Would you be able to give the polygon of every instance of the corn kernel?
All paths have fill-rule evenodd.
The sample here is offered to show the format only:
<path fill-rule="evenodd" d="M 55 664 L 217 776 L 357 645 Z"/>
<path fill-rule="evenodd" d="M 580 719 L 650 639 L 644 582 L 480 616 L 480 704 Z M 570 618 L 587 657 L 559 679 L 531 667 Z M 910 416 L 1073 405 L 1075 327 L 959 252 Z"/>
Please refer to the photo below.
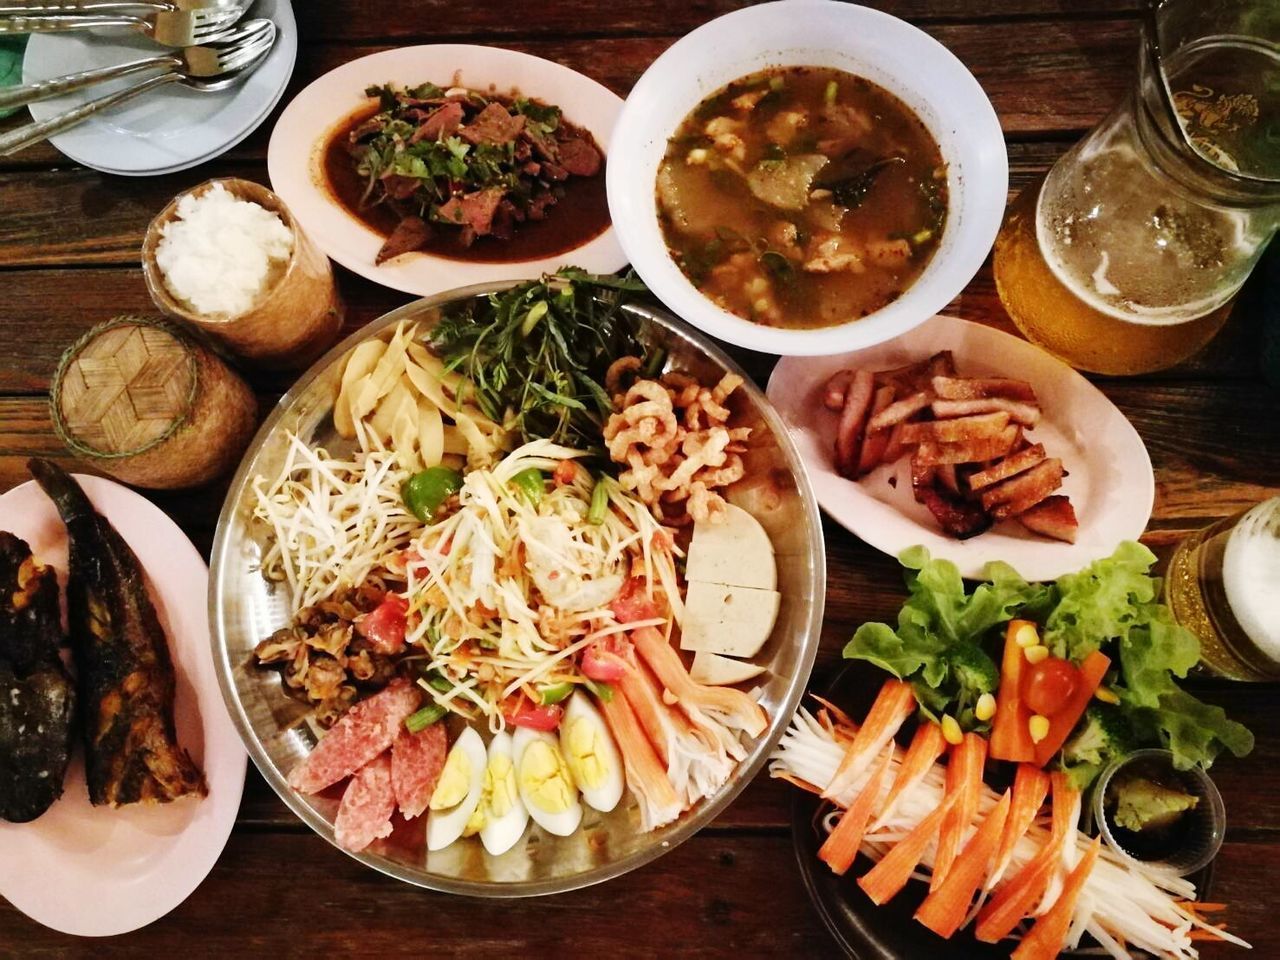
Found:
<path fill-rule="evenodd" d="M 979 698 L 975 706 L 975 717 L 980 721 L 984 722 L 991 719 L 995 715 L 997 708 L 996 698 L 991 693 L 984 693 Z"/>
<path fill-rule="evenodd" d="M 959 745 L 963 739 L 963 734 L 959 725 L 955 718 L 949 715 L 943 715 L 941 722 L 941 727 L 944 738 L 947 742 L 953 745 Z"/>
<path fill-rule="evenodd" d="M 1120 701 L 1119 697 L 1114 691 L 1107 687 L 1103 686 L 1099 686 L 1094 693 L 1094 697 L 1103 703 L 1114 704 L 1118 704 Z"/>
<path fill-rule="evenodd" d="M 1025 647 L 1024 654 L 1028 662 L 1032 664 L 1036 664 L 1040 663 L 1049 657 L 1050 653 L 1047 647 L 1041 644 Z"/>
<path fill-rule="evenodd" d="M 1046 738 L 1050 729 L 1050 722 L 1048 718 L 1037 714 L 1030 718 L 1028 723 L 1030 736 L 1033 742 L 1038 744 Z"/>
<path fill-rule="evenodd" d="M 691 165 L 701 165 L 706 163 L 708 158 L 708 151 L 704 148 L 695 148 L 687 154 L 686 162 Z"/>
<path fill-rule="evenodd" d="M 1039 644 L 1039 639 L 1035 626 L 1028 623 L 1019 627 L 1014 634 L 1015 643 L 1022 648 L 1027 648 Z"/>

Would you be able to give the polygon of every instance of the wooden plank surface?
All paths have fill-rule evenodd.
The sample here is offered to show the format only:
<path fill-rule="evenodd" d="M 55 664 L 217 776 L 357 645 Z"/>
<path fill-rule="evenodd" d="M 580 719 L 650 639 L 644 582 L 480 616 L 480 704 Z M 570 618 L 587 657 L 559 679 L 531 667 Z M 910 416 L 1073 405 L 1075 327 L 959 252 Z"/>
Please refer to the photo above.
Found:
<path fill-rule="evenodd" d="M 313 837 L 251 769 L 238 825 L 220 862 L 203 886 L 173 913 L 140 933 L 101 942 L 79 941 L 50 932 L 0 903 L 0 957 L 322 955 L 563 955 L 566 943 L 582 954 L 826 957 L 836 952 L 807 901 L 789 841 L 791 788 L 762 776 L 707 830 L 654 864 L 599 888 L 522 903 L 448 898 L 382 878 Z M 158 178 L 119 178 L 77 168 L 46 145 L 0 161 L 0 344 L 0 491 L 26 479 L 25 459 L 34 454 L 62 456 L 43 398 L 61 351 L 91 325 L 117 313 L 154 313 L 137 268 L 137 252 L 148 221 L 174 193 L 212 176 L 239 175 L 265 183 L 270 120 L 223 158 L 195 170 Z M 1012 192 L 1034 181 L 1122 96 L 1134 74 L 1140 2 L 1133 0 L 889 0 L 875 5 L 920 24 L 970 67 L 992 99 L 1008 140 Z M 1134 423 L 1151 453 L 1159 489 L 1147 541 L 1164 558 L 1184 533 L 1280 491 L 1280 397 L 1257 376 L 1258 331 L 1235 321 L 1211 347 L 1179 368 L 1146 378 L 1098 381 L 1101 388 Z M 652 60 L 687 30 L 742 4 L 734 0 L 611 0 L 541 4 L 310 0 L 298 6 L 302 46 L 290 93 L 355 56 L 413 43 L 490 42 L 558 60 L 624 94 Z M 1230 810 L 1228 838 L 1218 864 L 1213 896 L 1229 903 L 1231 929 L 1256 941 L 1256 956 L 1280 956 L 1280 920 L 1260 893 L 1280 870 L 1280 754 L 1275 687 L 1195 681 L 1202 697 L 1225 705 L 1260 736 L 1256 754 L 1245 762 L 1223 761 L 1213 770 Z M 897 564 L 827 521 L 829 588 L 817 676 L 838 664 L 841 646 L 862 621 L 893 618 L 903 593 Z M 226 480 L 196 490 L 148 494 L 207 554 Z M 350 331 L 410 299 L 339 270 Z M 987 265 L 949 308 L 954 314 L 1008 328 Z M 248 373 L 265 412 L 290 378 Z M 738 350 L 738 358 L 762 384 L 773 361 Z M 1236 951 L 1210 945 L 1206 958 L 1240 956 Z M 0 121 L 1 132 L 23 120 Z"/>

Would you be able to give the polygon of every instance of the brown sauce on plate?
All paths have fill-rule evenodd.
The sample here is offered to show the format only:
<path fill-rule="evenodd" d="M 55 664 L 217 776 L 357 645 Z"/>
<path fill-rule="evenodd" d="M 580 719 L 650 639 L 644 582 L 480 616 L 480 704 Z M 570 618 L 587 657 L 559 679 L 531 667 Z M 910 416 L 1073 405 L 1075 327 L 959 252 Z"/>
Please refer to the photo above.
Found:
<path fill-rule="evenodd" d="M 575 249 L 604 232 L 610 224 L 605 181 L 605 167 L 603 163 L 598 173 L 590 177 L 572 177 L 560 185 L 564 194 L 555 205 L 549 208 L 545 220 L 519 223 L 511 238 L 505 240 L 490 236 L 477 237 L 470 247 L 462 246 L 456 230 L 438 230 L 418 252 L 454 260 L 496 263 L 542 259 Z M 322 168 L 326 188 L 335 201 L 352 216 L 383 238 L 387 237 L 399 222 L 395 212 L 383 205 L 361 206 L 360 201 L 365 189 L 365 181 L 356 171 L 346 147 L 349 132 L 378 111 L 375 105 L 357 110 L 334 129 L 325 143 Z M 577 128 L 579 135 L 590 138 L 588 131 Z"/>

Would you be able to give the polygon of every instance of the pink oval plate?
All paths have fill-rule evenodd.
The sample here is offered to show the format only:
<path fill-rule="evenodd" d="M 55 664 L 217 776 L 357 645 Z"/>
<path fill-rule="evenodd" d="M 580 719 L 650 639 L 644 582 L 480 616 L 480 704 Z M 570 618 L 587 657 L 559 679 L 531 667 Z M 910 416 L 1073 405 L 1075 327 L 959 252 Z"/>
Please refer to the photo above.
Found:
<path fill-rule="evenodd" d="M 0 823 L 0 895 L 33 919 L 58 931 L 84 936 L 112 936 L 143 927 L 173 910 L 204 880 L 221 853 L 236 819 L 244 783 L 247 755 L 223 704 L 211 651 L 207 613 L 207 567 L 185 534 L 158 508 L 134 491 L 99 477 L 75 475 L 94 504 L 135 551 L 148 577 L 152 597 L 169 641 L 177 676 L 175 719 L 179 740 L 205 772 L 210 794 L 202 800 L 115 809 L 91 806 L 87 795 L 81 754 L 77 748 L 65 780 L 63 796 L 43 816 L 28 824 Z M 32 480 L 0 496 L 0 527 L 26 540 L 39 560 L 54 567 L 65 584 L 68 537 L 52 503 Z"/>

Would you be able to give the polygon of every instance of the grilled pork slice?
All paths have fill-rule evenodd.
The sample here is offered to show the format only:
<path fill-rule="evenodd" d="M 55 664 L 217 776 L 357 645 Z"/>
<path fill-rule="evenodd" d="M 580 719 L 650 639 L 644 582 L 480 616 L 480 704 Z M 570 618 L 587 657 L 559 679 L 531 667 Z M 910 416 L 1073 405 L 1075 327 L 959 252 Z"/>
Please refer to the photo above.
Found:
<path fill-rule="evenodd" d="M 186 796 L 203 796 L 208 792 L 203 775 L 177 741 L 173 717 L 175 676 L 165 636 L 147 592 L 144 576 L 136 556 L 107 520 L 97 513 L 77 482 L 53 462 L 33 458 L 27 466 L 57 508 L 67 528 L 70 546 L 67 592 L 71 645 L 78 672 L 78 696 L 82 711 L 87 783 L 92 804 L 114 806 L 143 802 L 167 802 Z"/>
<path fill-rule="evenodd" d="M 1043 461 L 1047 457 L 1043 444 L 1037 443 L 1011 454 L 994 464 L 970 475 L 968 479 L 970 491 L 979 491 L 1031 468 Z"/>
<path fill-rule="evenodd" d="M 930 407 L 935 417 L 941 419 L 964 417 L 995 412 L 1007 412 L 1014 421 L 1029 427 L 1035 427 L 1042 413 L 1038 407 L 1027 403 L 997 397 L 991 398 L 968 400 L 953 400 L 935 399 Z"/>
<path fill-rule="evenodd" d="M 1075 543 L 1078 531 L 1078 522 L 1071 501 L 1065 495 L 1053 495 L 1016 517 L 1020 523 L 1032 532 L 1067 542 Z"/>
<path fill-rule="evenodd" d="M 991 516 L 978 504 L 953 494 L 936 480 L 916 489 L 916 498 L 928 508 L 945 532 L 958 539 L 967 539 L 985 531 L 992 525 Z"/>
<path fill-rule="evenodd" d="M 1050 458 L 1024 472 L 984 490 L 981 495 L 982 505 L 998 520 L 1020 515 L 1053 494 L 1061 485 L 1065 473 L 1060 459 Z"/>
<path fill-rule="evenodd" d="M 36 562 L 27 543 L 10 533 L 0 531 L 0 819 L 23 823 L 41 816 L 61 795 L 72 744 L 75 697 L 74 686 L 62 663 L 59 652 L 63 639 L 60 624 L 59 594 L 55 571 Z"/>
<path fill-rule="evenodd" d="M 939 398 L 946 400 L 975 400 L 993 398 L 1005 398 L 1037 405 L 1037 397 L 1031 384 L 1020 380 L 1004 378 L 960 378 L 937 376 L 932 379 L 932 388 Z"/>

